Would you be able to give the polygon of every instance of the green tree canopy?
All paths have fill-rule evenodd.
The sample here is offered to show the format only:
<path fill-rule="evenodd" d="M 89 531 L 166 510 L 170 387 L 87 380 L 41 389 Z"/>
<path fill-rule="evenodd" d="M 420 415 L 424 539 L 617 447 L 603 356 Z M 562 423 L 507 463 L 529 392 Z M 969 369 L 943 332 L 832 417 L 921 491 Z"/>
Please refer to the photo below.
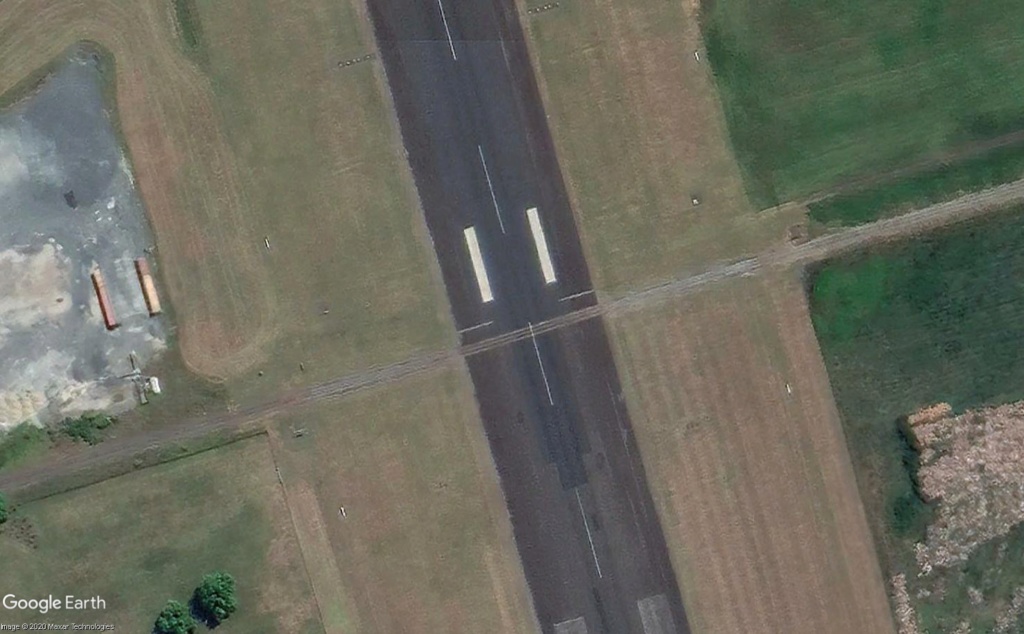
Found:
<path fill-rule="evenodd" d="M 6 499 L 2 493 L 0 493 L 0 525 L 7 521 L 8 517 L 8 508 Z"/>
<path fill-rule="evenodd" d="M 196 622 L 185 605 L 175 600 L 169 600 L 157 619 L 154 628 L 155 634 L 192 634 L 196 628 Z"/>
<path fill-rule="evenodd" d="M 203 616 L 211 621 L 218 622 L 226 620 L 237 608 L 235 581 L 231 575 L 223 572 L 215 572 L 204 576 L 201 585 L 195 589 L 194 600 L 196 606 Z"/>

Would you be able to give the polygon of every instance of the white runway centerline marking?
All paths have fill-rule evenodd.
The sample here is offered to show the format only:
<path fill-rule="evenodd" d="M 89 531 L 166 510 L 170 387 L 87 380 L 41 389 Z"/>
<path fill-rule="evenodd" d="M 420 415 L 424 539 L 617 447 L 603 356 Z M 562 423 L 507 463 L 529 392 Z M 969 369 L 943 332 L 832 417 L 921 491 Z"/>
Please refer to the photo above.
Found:
<path fill-rule="evenodd" d="M 441 0 L 437 0 L 443 22 L 450 47 L 451 53 L 453 57 L 453 60 L 457 61 L 457 55 L 456 55 L 445 12 Z"/>
<path fill-rule="evenodd" d="M 482 149 L 482 146 L 478 145 L 479 156 L 482 164 L 486 180 L 492 200 L 502 233 L 505 234 L 506 232 L 503 222 L 499 206 L 497 202 L 495 193 L 493 189 L 492 183 Z"/>
<path fill-rule="evenodd" d="M 578 488 L 576 488 L 575 492 L 579 508 L 584 524 L 593 558 L 599 578 L 603 578 L 603 576 L 596 551 L 586 514 L 583 508 Z"/>
<path fill-rule="evenodd" d="M 464 229 L 464 234 L 476 278 L 482 301 L 486 303 L 493 301 L 493 295 L 474 227 L 471 226 Z"/>
<path fill-rule="evenodd" d="M 541 222 L 538 213 L 537 208 L 534 207 L 527 210 L 527 216 L 532 235 L 540 262 L 543 276 L 546 284 L 551 284 L 556 281 L 556 277 L 548 246 Z"/>
<path fill-rule="evenodd" d="M 539 350 L 535 335 L 533 331 L 532 324 L 528 322 L 528 325 L 533 345 L 547 393 L 549 404 L 554 405 L 553 399 L 549 384 Z"/>

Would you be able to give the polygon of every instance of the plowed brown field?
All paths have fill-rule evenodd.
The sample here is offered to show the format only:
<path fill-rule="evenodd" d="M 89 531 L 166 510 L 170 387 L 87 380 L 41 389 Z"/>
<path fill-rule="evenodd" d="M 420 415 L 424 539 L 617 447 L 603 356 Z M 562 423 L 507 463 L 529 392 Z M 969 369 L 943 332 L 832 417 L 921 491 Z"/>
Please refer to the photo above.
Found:
<path fill-rule="evenodd" d="M 695 631 L 720 633 L 855 634 L 892 632 L 894 628 L 870 532 L 867 525 L 834 403 L 799 282 L 794 276 L 732 281 L 693 297 L 611 320 L 625 389 L 654 494 Z"/>

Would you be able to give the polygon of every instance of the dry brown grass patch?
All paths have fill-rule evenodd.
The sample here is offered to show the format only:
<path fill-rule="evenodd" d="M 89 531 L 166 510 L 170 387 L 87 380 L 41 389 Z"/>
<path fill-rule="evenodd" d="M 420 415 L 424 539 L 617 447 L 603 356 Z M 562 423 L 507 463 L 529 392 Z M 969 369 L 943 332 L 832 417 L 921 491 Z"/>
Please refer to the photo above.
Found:
<path fill-rule="evenodd" d="M 558 9 L 524 17 L 530 36 L 532 52 L 557 147 L 598 288 L 615 293 L 676 275 L 682 268 L 759 249 L 768 237 L 782 236 L 781 227 L 774 227 L 776 216 L 759 218 L 747 202 L 731 150 L 709 68 L 692 54 L 702 46 L 695 11 L 690 4 L 667 2 L 619 2 L 600 0 L 594 3 L 563 2 Z M 691 206 L 691 193 L 702 199 L 699 207 Z M 527 6 L 544 4 L 538 0 L 527 0 Z"/>
<path fill-rule="evenodd" d="M 771 278 L 733 282 L 690 299 L 679 300 L 666 307 L 615 319 L 613 331 L 637 434 L 688 609 L 698 632 L 882 633 L 893 630 L 888 602 L 827 379 L 798 280 Z"/>
<path fill-rule="evenodd" d="M 312 549 L 303 544 L 306 560 L 336 561 L 340 572 L 330 593 L 318 587 L 316 595 L 343 596 L 344 621 L 351 624 L 345 632 L 494 632 L 524 633 L 535 631 L 534 615 L 497 477 L 478 416 L 468 375 L 462 366 L 435 371 L 322 408 L 305 417 L 281 421 L 276 455 L 284 475 L 296 524 L 309 523 L 310 529 L 299 529 L 299 535 L 315 532 Z M 293 439 L 291 426 L 308 428 L 308 436 Z M 326 546 L 334 553 L 329 557 L 321 554 Z M 338 513 L 344 505 L 346 518 Z"/>

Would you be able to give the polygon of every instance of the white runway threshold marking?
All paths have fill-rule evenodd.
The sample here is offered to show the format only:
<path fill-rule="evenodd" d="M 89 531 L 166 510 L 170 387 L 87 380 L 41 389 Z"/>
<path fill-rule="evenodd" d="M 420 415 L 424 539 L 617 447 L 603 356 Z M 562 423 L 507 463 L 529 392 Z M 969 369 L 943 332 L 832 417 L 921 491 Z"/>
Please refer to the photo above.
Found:
<path fill-rule="evenodd" d="M 528 322 L 528 325 L 533 345 L 547 393 L 549 404 L 554 405 L 553 397 L 550 388 L 537 342 L 536 337 L 533 331 L 532 324 Z"/>
<path fill-rule="evenodd" d="M 575 492 L 579 508 L 584 524 L 593 558 L 599 578 L 603 578 L 603 576 L 596 552 L 596 551 L 586 514 L 582 506 L 579 490 L 578 487 Z"/>
<path fill-rule="evenodd" d="M 451 52 L 453 60 L 457 61 L 457 56 L 455 52 L 453 43 L 445 13 L 441 0 L 437 0 L 443 22 L 450 47 Z"/>
<path fill-rule="evenodd" d="M 466 227 L 464 231 L 465 238 L 470 255 L 482 301 L 486 303 L 493 301 L 494 298 L 491 289 L 489 280 L 480 249 L 474 226 Z"/>
<path fill-rule="evenodd" d="M 493 189 L 492 183 L 482 149 L 481 145 L 478 145 L 479 156 L 481 161 L 492 201 L 497 217 L 502 234 L 506 233 L 499 206 L 497 202 L 495 193 Z"/>
<path fill-rule="evenodd" d="M 529 224 L 540 262 L 542 271 L 546 284 L 552 284 L 557 280 L 546 239 L 536 207 L 527 210 L 527 215 Z"/>

